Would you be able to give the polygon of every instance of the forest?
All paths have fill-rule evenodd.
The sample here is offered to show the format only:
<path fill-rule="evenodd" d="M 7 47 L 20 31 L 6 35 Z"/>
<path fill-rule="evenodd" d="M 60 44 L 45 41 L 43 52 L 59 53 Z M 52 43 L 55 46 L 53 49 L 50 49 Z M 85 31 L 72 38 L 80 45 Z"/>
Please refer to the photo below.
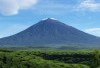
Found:
<path fill-rule="evenodd" d="M 0 68 L 99 68 L 100 64 L 100 51 L 94 50 L 96 51 L 27 51 L 23 50 L 19 51 L 20 50 L 14 50 L 4 49 L 0 48 Z"/>

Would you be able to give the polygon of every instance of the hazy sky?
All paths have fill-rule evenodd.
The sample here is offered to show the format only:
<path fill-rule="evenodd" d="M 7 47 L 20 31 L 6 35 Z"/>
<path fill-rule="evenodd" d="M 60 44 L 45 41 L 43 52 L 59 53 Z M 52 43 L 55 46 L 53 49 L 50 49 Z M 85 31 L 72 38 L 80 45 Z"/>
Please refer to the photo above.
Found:
<path fill-rule="evenodd" d="M 12 35 L 21 31 L 38 22 L 42 19 L 47 18 L 55 18 L 64 23 L 72 26 L 85 32 L 98 36 L 100 36 L 100 0 L 0 0 L 0 37 L 5 37 L 11 35 Z"/>

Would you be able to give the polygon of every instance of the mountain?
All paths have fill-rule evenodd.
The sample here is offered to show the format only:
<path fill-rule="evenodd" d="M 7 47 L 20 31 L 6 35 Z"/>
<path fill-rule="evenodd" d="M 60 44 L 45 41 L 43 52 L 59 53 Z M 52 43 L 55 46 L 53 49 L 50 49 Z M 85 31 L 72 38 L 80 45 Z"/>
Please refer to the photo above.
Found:
<path fill-rule="evenodd" d="M 48 18 L 48 19 L 41 20 L 40 22 L 36 24 L 21 32 L 11 36 L 3 38 L 0 39 L 0 46 L 63 46 L 67 45 L 80 46 L 100 46 L 100 38 L 86 33 L 75 28 L 71 26 L 65 24 L 59 21 L 52 18 Z"/>

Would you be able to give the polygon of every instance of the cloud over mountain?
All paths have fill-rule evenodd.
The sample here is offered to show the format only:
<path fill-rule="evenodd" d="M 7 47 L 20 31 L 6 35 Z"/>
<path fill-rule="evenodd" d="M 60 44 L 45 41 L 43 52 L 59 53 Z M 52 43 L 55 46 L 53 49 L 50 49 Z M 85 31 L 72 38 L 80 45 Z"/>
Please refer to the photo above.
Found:
<path fill-rule="evenodd" d="M 26 9 L 30 8 L 31 7 L 36 4 L 38 0 L 0 0 L 0 14 L 7 15 L 14 15 L 18 14 L 19 10 Z"/>

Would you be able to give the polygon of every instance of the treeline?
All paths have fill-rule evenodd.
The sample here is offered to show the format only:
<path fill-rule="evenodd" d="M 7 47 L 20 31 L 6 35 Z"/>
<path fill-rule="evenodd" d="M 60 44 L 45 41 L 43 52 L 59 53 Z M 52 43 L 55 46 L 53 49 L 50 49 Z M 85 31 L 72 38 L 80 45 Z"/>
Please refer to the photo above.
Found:
<path fill-rule="evenodd" d="M 35 51 L 87 51 L 100 50 L 100 47 L 87 47 L 73 46 L 65 46 L 59 47 L 55 47 L 41 46 L 36 46 L 38 47 L 33 46 L 30 46 L 26 47 L 1 47 L 4 49 L 17 50 L 21 50 L 22 52 L 22 50 Z"/>
<path fill-rule="evenodd" d="M 100 62 L 99 57 L 100 56 L 98 51 L 92 52 L 93 51 L 88 52 L 84 51 L 77 51 L 73 52 L 63 51 L 58 52 L 56 51 L 46 51 L 48 52 L 44 51 L 12 51 L 11 49 L 11 51 L 3 49 L 0 49 L 0 68 L 90 68 L 90 67 L 92 68 L 94 66 L 96 68 L 100 65 L 99 62 Z"/>

